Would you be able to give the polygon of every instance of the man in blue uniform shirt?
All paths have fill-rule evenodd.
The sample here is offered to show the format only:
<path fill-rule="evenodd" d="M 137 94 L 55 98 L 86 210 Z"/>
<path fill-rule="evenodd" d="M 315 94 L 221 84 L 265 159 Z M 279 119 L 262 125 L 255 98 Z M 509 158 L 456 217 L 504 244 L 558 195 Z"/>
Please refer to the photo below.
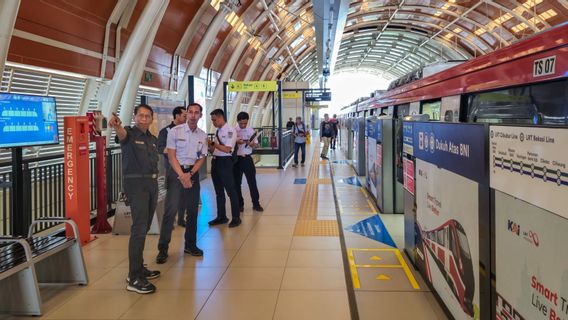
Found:
<path fill-rule="evenodd" d="M 241 187 L 243 172 L 246 177 L 253 205 L 253 210 L 261 212 L 264 211 L 259 201 L 259 193 L 256 180 L 256 169 L 253 160 L 251 156 L 253 147 L 259 143 L 255 136 L 254 139 L 255 131 L 251 128 L 247 127 L 249 119 L 248 113 L 244 112 L 240 112 L 237 116 L 238 127 L 236 127 L 237 139 L 237 144 L 238 148 L 237 153 L 238 159 L 234 168 L 236 189 L 239 199 L 240 212 L 244 212 L 244 202 Z"/>
<path fill-rule="evenodd" d="M 153 111 L 151 107 L 142 104 L 136 107 L 134 111 L 135 126 L 131 127 L 122 127 L 122 122 L 114 112 L 108 125 L 116 131 L 116 139 L 120 143 L 122 154 L 123 188 L 127 196 L 131 209 L 132 223 L 128 249 L 129 269 L 127 290 L 143 294 L 156 292 L 156 287 L 147 280 L 160 277 L 160 272 L 148 270 L 143 264 L 143 253 L 146 235 L 150 227 L 151 221 L 157 204 L 158 192 L 157 178 L 158 174 L 158 163 L 157 138 L 150 133 L 149 127 L 153 120 Z"/>
<path fill-rule="evenodd" d="M 211 173 L 216 195 L 217 211 L 217 217 L 213 220 L 209 221 L 209 225 L 214 225 L 223 224 L 228 222 L 225 205 L 225 190 L 230 198 L 232 219 L 229 225 L 230 228 L 239 226 L 241 223 L 238 197 L 235 186 L 233 169 L 234 165 L 232 154 L 236 144 L 237 136 L 234 128 L 226 122 L 223 110 L 219 109 L 215 109 L 210 113 L 212 122 L 217 129 L 214 139 L 209 142 L 209 148 L 213 155 Z"/>
<path fill-rule="evenodd" d="M 199 169 L 205 161 L 205 154 L 207 142 L 207 134 L 196 126 L 202 115 L 202 106 L 196 103 L 191 103 L 187 109 L 187 123 L 176 126 L 169 131 L 167 138 L 167 149 L 168 157 L 171 167 L 167 176 L 169 186 L 165 201 L 165 212 L 162 221 L 156 261 L 159 264 L 165 263 L 168 256 L 168 250 L 172 232 L 174 220 L 180 199 L 184 199 L 187 204 L 188 213 L 186 223 L 184 252 L 196 256 L 203 256 L 203 251 L 196 246 L 196 239 L 198 208 L 200 191 Z"/>

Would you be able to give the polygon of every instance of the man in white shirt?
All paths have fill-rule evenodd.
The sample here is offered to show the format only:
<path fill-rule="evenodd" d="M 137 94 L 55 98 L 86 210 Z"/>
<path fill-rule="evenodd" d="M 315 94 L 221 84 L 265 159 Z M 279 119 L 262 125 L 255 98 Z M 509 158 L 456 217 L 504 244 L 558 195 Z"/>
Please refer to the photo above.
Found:
<path fill-rule="evenodd" d="M 205 161 L 207 140 L 207 134 L 196 126 L 202 115 L 202 106 L 196 103 L 191 103 L 187 109 L 187 123 L 176 126 L 169 131 L 167 139 L 167 152 L 171 168 L 168 172 L 169 187 L 166 194 L 165 205 L 165 212 L 163 217 L 158 245 L 159 252 L 155 262 L 160 264 L 166 262 L 168 255 L 168 249 L 179 200 L 185 198 L 187 205 L 187 210 L 184 252 L 194 256 L 203 256 L 203 251 L 196 246 L 197 218 L 200 192 L 199 169 Z"/>
<path fill-rule="evenodd" d="M 302 118 L 298 116 L 294 125 L 292 129 L 293 134 L 294 138 L 294 162 L 293 167 L 298 167 L 298 154 L 301 148 L 302 155 L 301 160 L 301 165 L 303 168 L 305 161 L 305 156 L 306 158 L 305 152 L 306 140 L 307 130 L 305 125 L 302 121 Z"/>
<path fill-rule="evenodd" d="M 254 146 L 258 144 L 258 141 L 254 129 L 247 127 L 249 119 L 248 113 L 244 112 L 240 112 L 237 117 L 238 126 L 235 128 L 237 133 L 237 144 L 238 148 L 237 153 L 238 159 L 234 168 L 236 189 L 239 199 L 240 212 L 244 212 L 244 202 L 241 187 L 243 172 L 246 177 L 253 205 L 253 210 L 260 212 L 264 211 L 259 201 L 259 193 L 256 180 L 256 170 L 254 162 L 251 156 Z"/>
<path fill-rule="evenodd" d="M 241 223 L 238 197 L 235 186 L 233 169 L 234 165 L 233 152 L 236 146 L 237 136 L 235 129 L 226 122 L 223 110 L 219 109 L 215 109 L 210 113 L 212 122 L 217 129 L 214 140 L 209 142 L 209 148 L 213 155 L 211 173 L 216 195 L 217 211 L 217 217 L 209 222 L 210 226 L 227 223 L 228 221 L 225 205 L 225 190 L 230 198 L 232 219 L 229 224 L 229 228 L 238 227 Z"/>

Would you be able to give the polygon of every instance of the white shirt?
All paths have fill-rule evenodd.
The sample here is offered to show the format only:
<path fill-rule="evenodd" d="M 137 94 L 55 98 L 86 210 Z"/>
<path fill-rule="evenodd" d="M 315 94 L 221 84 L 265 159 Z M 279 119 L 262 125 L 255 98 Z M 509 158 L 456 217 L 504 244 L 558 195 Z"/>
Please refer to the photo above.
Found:
<path fill-rule="evenodd" d="M 234 148 L 237 140 L 237 135 L 234 127 L 230 126 L 227 122 L 225 125 L 217 130 L 215 142 L 225 146 L 231 147 L 231 151 Z M 216 148 L 215 149 L 212 155 L 221 157 L 232 156 L 232 152 L 223 152 Z"/>
<path fill-rule="evenodd" d="M 243 129 L 242 130 L 239 126 L 235 127 L 238 139 L 242 139 L 245 143 L 238 146 L 237 155 L 242 156 L 248 155 L 252 154 L 253 150 L 253 148 L 249 146 L 246 146 L 246 143 L 250 141 L 249 140 L 254 134 L 255 132 L 253 128 L 247 127 Z M 253 144 L 258 144 L 258 141 L 256 136 L 253 140 Z"/>
<path fill-rule="evenodd" d="M 306 143 L 306 139 L 307 129 L 304 123 L 303 122 L 299 125 L 295 123 L 292 129 L 294 134 L 294 142 L 297 143 Z M 303 132 L 304 136 L 300 136 L 299 134 Z"/>
<path fill-rule="evenodd" d="M 180 165 L 194 165 L 197 160 L 206 156 L 207 135 L 202 129 L 196 128 L 193 132 L 187 123 L 185 123 L 170 129 L 167 139 L 167 148 L 176 150 L 176 158 Z"/>

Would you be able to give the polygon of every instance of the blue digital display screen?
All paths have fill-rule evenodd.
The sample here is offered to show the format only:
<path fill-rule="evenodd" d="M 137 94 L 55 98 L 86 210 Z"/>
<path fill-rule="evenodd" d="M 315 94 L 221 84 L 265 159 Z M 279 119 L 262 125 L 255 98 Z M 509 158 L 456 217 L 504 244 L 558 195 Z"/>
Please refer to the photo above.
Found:
<path fill-rule="evenodd" d="M 56 111 L 56 105 L 55 98 L 51 97 L 26 95 L 7 93 L 0 93 L 0 148 L 21 147 L 40 145 L 55 144 L 59 142 L 59 136 Z"/>

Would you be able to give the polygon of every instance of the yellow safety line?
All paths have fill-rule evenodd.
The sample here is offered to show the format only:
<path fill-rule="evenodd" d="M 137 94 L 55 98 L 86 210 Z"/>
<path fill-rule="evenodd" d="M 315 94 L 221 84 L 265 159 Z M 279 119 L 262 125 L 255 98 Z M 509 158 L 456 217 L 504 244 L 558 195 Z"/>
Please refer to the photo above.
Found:
<path fill-rule="evenodd" d="M 355 289 L 359 289 L 360 287 L 360 282 L 359 280 L 357 268 L 354 262 L 354 258 L 353 249 L 348 249 L 348 257 L 353 283 L 353 285 Z"/>
<path fill-rule="evenodd" d="M 350 270 L 352 275 L 354 287 L 356 289 L 360 288 L 360 283 L 357 268 L 402 268 L 410 283 L 413 288 L 417 290 L 421 288 L 420 287 L 408 266 L 401 253 L 399 249 L 391 248 L 359 248 L 355 249 L 349 248 L 348 251 L 348 258 L 350 266 Z M 383 265 L 379 264 L 371 265 L 368 264 L 362 265 L 355 264 L 354 251 L 388 251 L 393 252 L 399 261 L 401 265 L 394 265 L 388 264 Z"/>
<path fill-rule="evenodd" d="M 399 260 L 399 262 L 403 265 L 403 269 L 413 288 L 416 289 L 420 289 L 420 288 L 417 282 L 409 268 L 398 249 L 394 249 L 395 254 Z"/>
<path fill-rule="evenodd" d="M 404 268 L 404 266 L 402 265 L 387 265 L 376 264 L 372 265 L 355 265 L 355 267 L 368 268 Z"/>

